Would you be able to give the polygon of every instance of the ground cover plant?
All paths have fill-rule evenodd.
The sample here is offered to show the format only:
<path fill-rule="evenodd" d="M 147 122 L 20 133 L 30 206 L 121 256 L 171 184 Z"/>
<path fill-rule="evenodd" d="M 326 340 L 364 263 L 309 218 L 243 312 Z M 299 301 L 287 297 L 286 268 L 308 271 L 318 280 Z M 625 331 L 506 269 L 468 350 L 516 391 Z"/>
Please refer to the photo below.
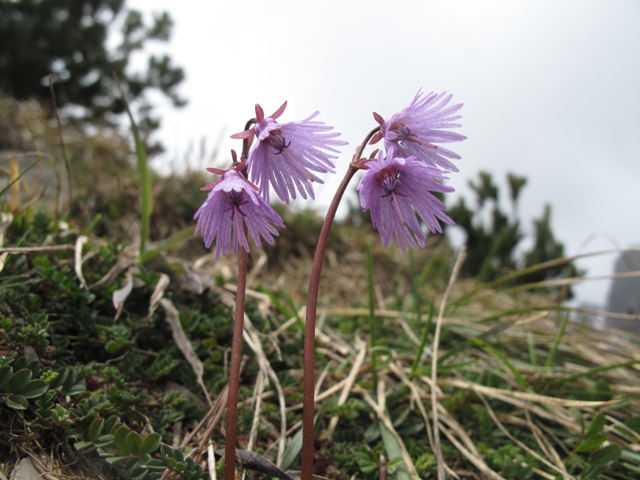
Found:
<path fill-rule="evenodd" d="M 560 258 L 522 270 L 504 269 L 480 281 L 459 276 L 466 254 L 453 251 L 442 237 L 424 238 L 425 247 L 402 254 L 398 247 L 384 248 L 379 235 L 354 208 L 348 218 L 337 222 L 329 236 L 318 304 L 314 363 L 314 474 L 331 478 L 437 478 L 637 478 L 640 467 L 639 355 L 637 339 L 628 334 L 595 332 L 585 325 L 569 322 L 569 309 L 560 304 L 557 288 L 581 280 L 570 276 L 517 281 L 552 268 L 571 276 L 571 259 Z M 0 293 L 0 464 L 5 477 L 25 457 L 50 478 L 208 478 L 222 475 L 226 462 L 219 458 L 228 434 L 225 422 L 237 274 L 234 257 L 209 253 L 185 226 L 204 198 L 191 194 L 208 181 L 196 173 L 165 181 L 137 169 L 145 160 L 140 149 L 134 161 L 91 193 L 77 188 L 68 211 L 45 208 L 32 185 L 13 152 L 3 197 Z M 301 428 L 303 363 L 302 350 L 308 278 L 323 215 L 278 206 L 284 228 L 272 247 L 249 250 L 237 411 L 238 468 L 244 467 L 248 478 L 297 478 L 303 446 Z M 47 157 L 32 154 L 34 169 L 63 154 L 51 146 Z M 113 142 L 114 158 L 127 158 L 128 143 Z M 155 204 L 139 203 L 139 192 L 146 182 Z M 142 231 L 149 231 L 147 246 L 141 247 Z M 95 138 L 83 140 L 85 156 Z M 183 205 L 170 192 L 185 192 Z"/>

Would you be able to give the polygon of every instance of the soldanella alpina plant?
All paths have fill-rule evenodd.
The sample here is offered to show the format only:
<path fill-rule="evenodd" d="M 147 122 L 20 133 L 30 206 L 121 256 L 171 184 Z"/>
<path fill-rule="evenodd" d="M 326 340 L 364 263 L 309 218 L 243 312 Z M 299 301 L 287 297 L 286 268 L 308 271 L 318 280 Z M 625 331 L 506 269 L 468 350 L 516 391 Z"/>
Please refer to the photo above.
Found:
<path fill-rule="evenodd" d="M 364 171 L 357 188 L 363 210 L 370 212 L 373 225 L 380 233 L 385 247 L 395 240 L 401 249 L 424 247 L 426 238 L 425 225 L 432 232 L 443 232 L 440 223 L 455 224 L 445 213 L 445 206 L 433 193 L 454 191 L 443 183 L 447 173 L 459 171 L 452 161 L 461 157 L 439 144 L 463 141 L 466 137 L 449 129 L 460 127 L 458 113 L 463 104 L 450 104 L 452 95 L 431 93 L 425 96 L 419 91 L 410 105 L 387 120 L 377 113 L 372 114 L 378 124 L 357 148 L 327 212 L 317 243 L 308 290 L 304 345 L 302 480 L 311 480 L 313 468 L 315 329 L 321 270 L 328 237 L 338 206 L 350 181 L 359 170 Z M 278 228 L 286 227 L 269 203 L 271 188 L 285 204 L 298 196 L 314 198 L 313 183 L 323 183 L 322 175 L 335 172 L 334 160 L 339 152 L 338 148 L 347 145 L 333 128 L 315 120 L 317 112 L 302 121 L 278 123 L 286 108 L 286 102 L 272 115 L 266 118 L 262 108 L 256 104 L 256 116 L 247 122 L 245 130 L 231 136 L 244 141 L 240 160 L 232 150 L 232 166 L 227 170 L 207 169 L 221 178 L 202 189 L 210 191 L 207 198 L 196 214 L 197 228 L 209 248 L 214 242 L 216 259 L 232 251 L 238 255 L 238 280 L 228 393 L 225 459 L 225 480 L 235 478 L 235 454 L 237 410 L 247 265 L 248 233 L 259 249 L 263 240 L 273 245 Z M 381 141 L 383 148 L 363 157 L 365 147 Z"/>

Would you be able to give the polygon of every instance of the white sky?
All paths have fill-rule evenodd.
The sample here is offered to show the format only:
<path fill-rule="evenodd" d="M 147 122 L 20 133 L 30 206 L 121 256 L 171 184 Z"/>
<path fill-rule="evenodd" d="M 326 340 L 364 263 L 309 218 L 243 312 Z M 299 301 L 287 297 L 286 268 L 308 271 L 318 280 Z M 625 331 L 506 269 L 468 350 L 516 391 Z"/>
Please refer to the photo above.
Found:
<path fill-rule="evenodd" d="M 387 118 L 409 104 L 418 89 L 452 92 L 454 101 L 464 103 L 461 133 L 469 140 L 450 147 L 464 158 L 457 163 L 461 173 L 451 175 L 450 185 L 469 198 L 467 182 L 484 169 L 492 173 L 508 195 L 504 179 L 507 171 L 528 177 L 519 205 L 526 232 L 531 233 L 531 218 L 541 216 L 545 202 L 552 204 L 553 231 L 571 254 L 640 243 L 640 4 L 637 0 L 443 1 L 261 1 L 129 0 L 129 6 L 147 12 L 167 10 L 176 23 L 168 51 L 176 64 L 183 66 L 188 76 L 181 89 L 190 106 L 179 111 L 159 107 L 163 122 L 161 140 L 169 149 L 163 162 L 175 169 L 186 168 L 189 148 L 195 150 L 191 160 L 198 158 L 201 139 L 206 138 L 209 153 L 224 129 L 223 155 L 240 144 L 229 139 L 253 114 L 254 103 L 260 103 L 269 115 L 286 99 L 290 103 L 281 121 L 298 120 L 319 109 L 319 119 L 335 127 L 349 143 L 338 162 L 338 174 L 316 189 L 316 198 L 327 206 L 356 146 L 375 124 L 370 112 L 375 111 Z M 579 299 L 593 303 L 605 303 L 607 282 L 586 282 L 576 289 Z M 614 257 L 608 256 L 578 263 L 593 275 L 611 273 Z"/>

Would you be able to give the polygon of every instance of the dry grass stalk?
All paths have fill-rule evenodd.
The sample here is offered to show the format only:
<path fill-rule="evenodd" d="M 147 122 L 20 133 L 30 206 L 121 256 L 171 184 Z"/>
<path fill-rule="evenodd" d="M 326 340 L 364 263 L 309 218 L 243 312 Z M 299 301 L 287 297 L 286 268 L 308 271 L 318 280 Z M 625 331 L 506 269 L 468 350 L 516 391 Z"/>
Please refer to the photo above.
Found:
<path fill-rule="evenodd" d="M 444 310 L 466 255 L 466 248 L 463 246 L 458 255 L 446 290 L 440 306 L 433 343 L 432 364 L 432 375 L 431 380 L 434 386 L 437 382 L 438 354 L 440 335 L 442 325 L 442 321 L 444 314 Z M 432 414 L 434 429 L 434 446 L 436 457 L 438 464 L 438 476 L 439 480 L 444 480 L 445 476 L 445 463 L 440 444 L 438 424 L 438 406 L 437 389 L 431 389 Z"/>

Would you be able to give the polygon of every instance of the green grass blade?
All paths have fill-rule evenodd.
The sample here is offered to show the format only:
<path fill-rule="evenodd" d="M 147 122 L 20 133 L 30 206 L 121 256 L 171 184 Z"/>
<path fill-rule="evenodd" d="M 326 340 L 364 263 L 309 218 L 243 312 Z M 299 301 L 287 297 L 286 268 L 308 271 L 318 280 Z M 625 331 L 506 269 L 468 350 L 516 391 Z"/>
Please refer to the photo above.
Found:
<path fill-rule="evenodd" d="M 498 359 L 512 374 L 514 378 L 519 385 L 524 388 L 528 388 L 528 383 L 524 378 L 517 370 L 514 366 L 503 353 L 499 351 L 492 346 L 478 338 L 474 339 L 474 343 L 485 350 L 491 355 Z"/>
<path fill-rule="evenodd" d="M 21 172 L 15 179 L 10 182 L 1 190 L 0 191 L 0 197 L 4 195 L 11 187 L 13 185 L 21 179 L 25 174 L 39 163 L 43 158 L 42 156 L 39 156 L 35 161 Z"/>
<path fill-rule="evenodd" d="M 564 336 L 569 319 L 569 313 L 567 312 L 564 317 L 560 327 L 560 329 L 545 363 L 545 368 L 544 372 L 543 377 L 545 377 L 549 368 L 553 365 L 559 346 Z"/>
<path fill-rule="evenodd" d="M 132 133 L 135 141 L 137 162 L 140 179 L 141 201 L 141 233 L 139 253 L 141 258 L 145 251 L 146 243 L 148 239 L 150 230 L 150 222 L 153 205 L 150 174 L 149 172 L 146 151 L 142 142 L 138 128 L 135 122 L 125 95 L 118 80 L 116 79 L 117 86 L 120 91 L 125 108 L 130 121 Z"/>
<path fill-rule="evenodd" d="M 141 253 L 139 260 L 139 264 L 144 264 L 153 258 L 162 253 L 171 249 L 175 248 L 183 243 L 187 240 L 193 237 L 195 227 L 191 226 L 183 229 L 176 233 L 156 247 L 147 251 Z"/>
<path fill-rule="evenodd" d="M 429 313 L 427 321 L 425 324 L 421 340 L 419 347 L 416 351 L 409 378 L 412 379 L 415 375 L 420 363 L 421 358 L 427 341 L 429 332 L 431 328 L 433 316 L 435 311 L 435 304 L 432 298 L 429 305 Z"/>
<path fill-rule="evenodd" d="M 617 363 L 610 365 L 596 367 L 589 370 L 585 372 L 578 373 L 567 377 L 561 380 L 563 383 L 570 382 L 580 378 L 588 377 L 597 374 L 613 370 L 620 368 L 625 368 L 632 367 L 636 365 L 640 364 L 640 360 L 630 360 L 623 362 Z"/>

